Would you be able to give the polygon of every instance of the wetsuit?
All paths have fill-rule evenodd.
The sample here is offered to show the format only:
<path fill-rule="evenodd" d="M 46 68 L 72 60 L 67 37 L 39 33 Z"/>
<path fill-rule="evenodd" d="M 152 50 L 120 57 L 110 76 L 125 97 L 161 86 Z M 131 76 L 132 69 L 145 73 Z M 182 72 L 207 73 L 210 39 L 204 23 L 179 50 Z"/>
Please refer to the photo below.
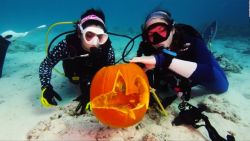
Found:
<path fill-rule="evenodd" d="M 197 63 L 197 67 L 189 78 L 184 78 L 178 74 L 172 71 L 167 68 L 158 68 L 148 73 L 149 79 L 151 82 L 151 84 L 157 88 L 160 85 L 162 85 L 162 81 L 169 83 L 173 83 L 170 85 L 176 85 L 176 79 L 178 79 L 190 82 L 190 86 L 201 85 L 211 91 L 215 93 L 222 93 L 227 91 L 229 84 L 224 72 L 220 66 L 206 46 L 206 44 L 203 40 L 200 35 L 195 29 L 190 26 L 182 24 L 179 24 L 175 26 L 176 31 L 173 38 L 173 41 L 170 48 L 171 50 L 177 53 L 177 55 L 175 58 L 188 61 Z M 146 41 L 142 41 L 139 48 L 137 52 L 137 56 L 147 55 L 153 55 L 161 52 L 161 49 L 156 49 L 148 44 Z M 154 80 L 152 80 L 152 74 L 154 74 Z"/>
<path fill-rule="evenodd" d="M 2 72 L 5 58 L 8 47 L 9 46 L 11 42 L 5 39 L 4 37 L 0 36 L 0 79 L 2 76 Z"/>
<path fill-rule="evenodd" d="M 70 81 L 75 83 L 80 83 L 80 86 L 82 93 L 88 93 L 89 91 L 89 86 L 92 79 L 94 75 L 98 70 L 104 66 L 113 65 L 115 61 L 115 58 L 113 49 L 111 45 L 111 42 L 108 38 L 108 41 L 103 45 L 99 47 L 99 49 L 95 48 L 95 50 L 91 49 L 90 53 L 84 50 L 81 46 L 81 42 L 79 38 L 78 39 L 77 34 L 71 34 L 66 36 L 66 39 L 58 43 L 43 61 L 40 66 L 39 69 L 39 74 L 42 87 L 46 87 L 50 85 L 50 84 L 52 69 L 61 59 L 63 62 L 63 66 L 66 77 L 68 77 Z M 74 77 L 79 77 L 79 81 L 75 82 L 75 80 L 71 79 Z M 89 54 L 89 56 L 85 57 L 78 57 L 81 55 L 87 55 L 85 54 Z"/>

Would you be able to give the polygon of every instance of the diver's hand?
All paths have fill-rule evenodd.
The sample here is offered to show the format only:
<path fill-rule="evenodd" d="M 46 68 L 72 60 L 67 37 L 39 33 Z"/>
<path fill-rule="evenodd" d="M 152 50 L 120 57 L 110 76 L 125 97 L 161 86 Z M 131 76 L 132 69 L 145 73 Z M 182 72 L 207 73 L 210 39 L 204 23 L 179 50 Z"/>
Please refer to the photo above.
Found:
<path fill-rule="evenodd" d="M 78 101 L 79 103 L 75 110 L 75 113 L 79 115 L 84 114 L 86 113 L 86 109 L 85 109 L 88 102 L 84 97 L 82 93 L 80 96 L 79 96 L 75 99 L 72 101 Z"/>
<path fill-rule="evenodd" d="M 144 71 L 151 70 L 155 68 L 156 60 L 154 56 L 144 56 L 140 57 L 135 57 L 130 60 L 130 62 L 137 63 L 142 63 L 146 66 L 142 69 L 144 69 Z"/>
<path fill-rule="evenodd" d="M 60 102 L 62 99 L 58 93 L 54 91 L 52 86 L 50 84 L 50 86 L 43 88 L 42 87 L 42 92 L 40 100 L 41 104 L 45 107 L 47 107 L 56 106 L 57 104 L 56 100 L 55 99 L 59 100 Z"/>
<path fill-rule="evenodd" d="M 161 53 L 154 55 L 154 56 L 156 60 L 155 67 L 159 68 L 166 67 L 168 68 L 172 62 L 173 59 L 175 59 L 173 58 L 177 56 L 177 53 L 174 52 L 167 49 L 161 49 Z"/>

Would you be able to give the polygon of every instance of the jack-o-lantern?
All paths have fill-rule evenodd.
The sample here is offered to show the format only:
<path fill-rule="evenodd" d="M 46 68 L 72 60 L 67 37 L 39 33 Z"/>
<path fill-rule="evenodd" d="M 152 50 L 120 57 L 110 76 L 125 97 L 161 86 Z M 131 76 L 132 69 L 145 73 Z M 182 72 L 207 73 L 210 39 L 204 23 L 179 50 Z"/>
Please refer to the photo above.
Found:
<path fill-rule="evenodd" d="M 98 119 L 104 124 L 113 127 L 128 127 L 137 123 L 143 118 L 146 111 L 148 107 L 149 101 L 149 85 L 147 77 L 143 70 L 135 64 L 131 63 L 129 64 L 121 64 L 102 68 L 102 69 L 97 72 L 92 81 L 90 91 L 90 96 L 92 111 L 96 117 Z"/>

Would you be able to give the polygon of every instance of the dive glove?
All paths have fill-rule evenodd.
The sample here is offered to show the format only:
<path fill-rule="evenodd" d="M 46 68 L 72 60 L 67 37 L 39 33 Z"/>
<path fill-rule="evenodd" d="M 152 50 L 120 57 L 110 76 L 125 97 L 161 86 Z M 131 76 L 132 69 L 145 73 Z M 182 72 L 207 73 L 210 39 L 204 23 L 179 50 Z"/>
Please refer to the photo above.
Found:
<path fill-rule="evenodd" d="M 158 54 L 154 55 L 154 56 L 156 60 L 156 67 L 160 68 L 163 67 L 169 67 L 174 57 L 175 57 L 178 55 L 174 52 L 166 49 L 162 49 L 162 52 Z"/>
<path fill-rule="evenodd" d="M 74 99 L 73 101 L 78 101 L 79 103 L 75 110 L 75 113 L 78 115 L 85 114 L 86 112 L 87 109 L 88 111 L 88 106 L 85 106 L 89 103 L 90 99 L 90 78 L 85 78 L 87 79 L 82 79 L 80 83 L 81 95 Z"/>
<path fill-rule="evenodd" d="M 42 92 L 40 100 L 43 106 L 46 107 L 56 106 L 57 104 L 56 100 L 55 99 L 55 98 L 60 101 L 62 100 L 62 99 L 58 93 L 54 91 L 52 86 L 50 84 L 48 87 L 42 88 Z"/>
<path fill-rule="evenodd" d="M 78 101 L 79 103 L 76 108 L 75 111 L 75 113 L 79 115 L 84 114 L 87 112 L 85 111 L 89 109 L 86 107 L 89 101 L 90 100 L 85 99 L 87 98 L 83 96 L 85 95 L 82 94 L 75 99 L 72 101 Z"/>

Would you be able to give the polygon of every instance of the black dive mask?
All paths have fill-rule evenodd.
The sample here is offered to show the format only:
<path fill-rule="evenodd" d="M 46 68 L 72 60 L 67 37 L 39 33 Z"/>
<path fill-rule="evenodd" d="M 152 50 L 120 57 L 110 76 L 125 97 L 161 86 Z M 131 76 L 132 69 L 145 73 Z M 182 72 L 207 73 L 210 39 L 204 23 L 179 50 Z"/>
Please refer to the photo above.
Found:
<path fill-rule="evenodd" d="M 150 25 L 146 31 L 145 32 L 146 39 L 150 44 L 155 45 L 164 41 L 167 40 L 170 34 L 170 32 L 172 28 L 172 26 L 168 25 L 165 23 L 156 23 L 151 25 Z"/>

